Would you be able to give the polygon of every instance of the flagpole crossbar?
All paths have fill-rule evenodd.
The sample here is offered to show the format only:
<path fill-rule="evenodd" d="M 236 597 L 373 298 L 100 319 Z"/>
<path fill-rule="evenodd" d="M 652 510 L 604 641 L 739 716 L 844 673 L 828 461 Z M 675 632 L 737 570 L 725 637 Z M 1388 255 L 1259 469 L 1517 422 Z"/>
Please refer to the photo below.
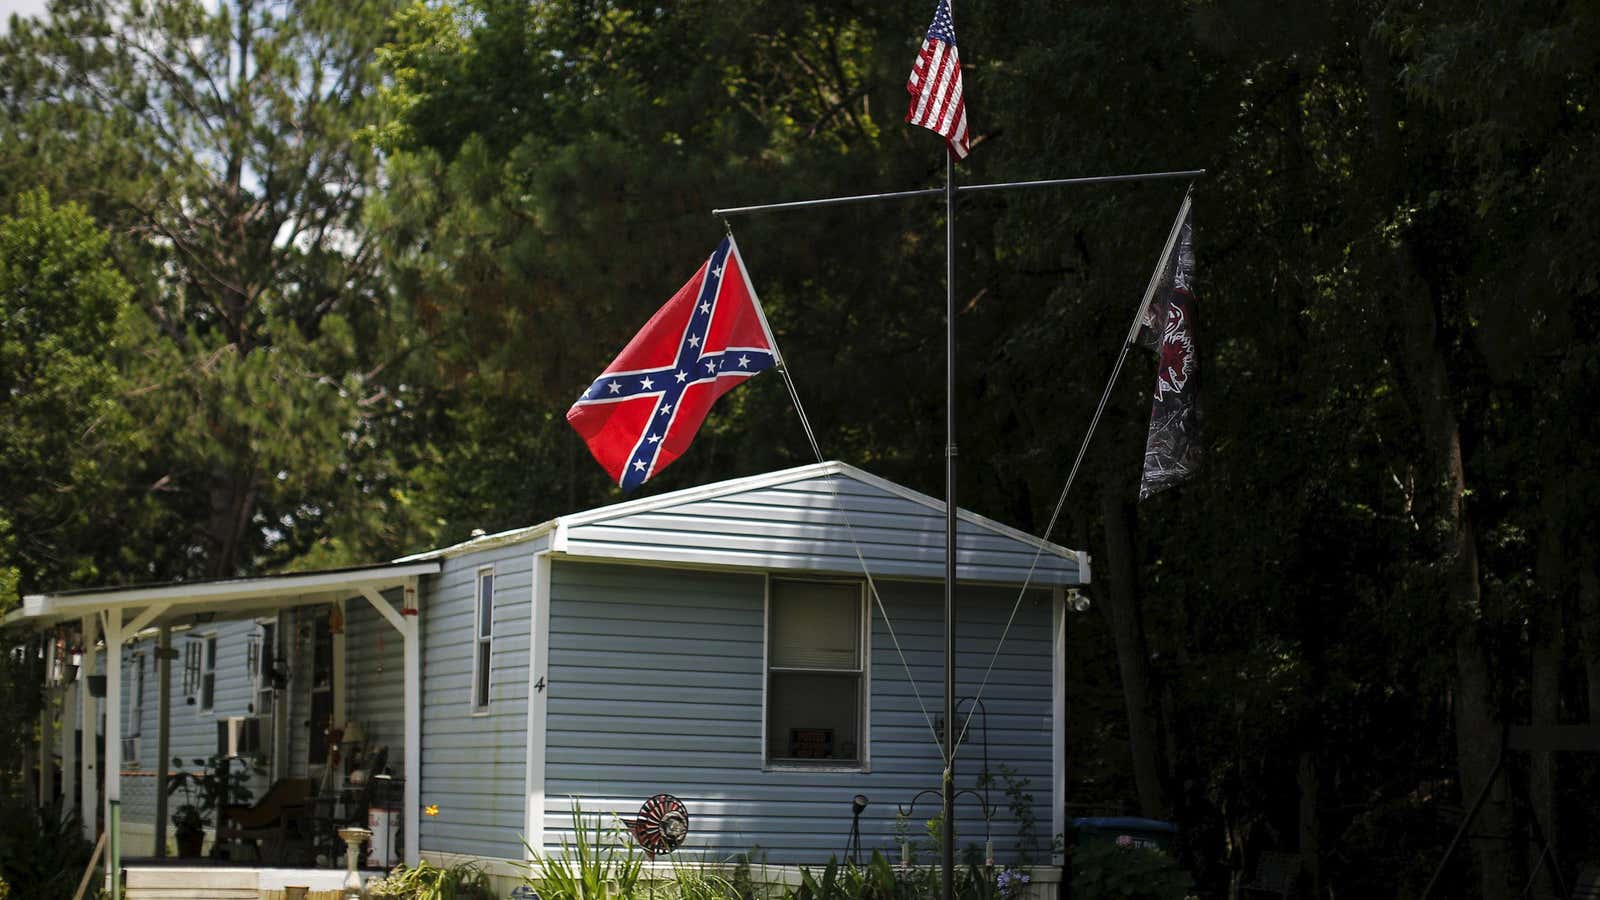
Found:
<path fill-rule="evenodd" d="M 1010 190 L 1178 179 L 1203 177 L 1208 171 L 1204 169 L 1126 174 L 953 186 L 955 194 L 977 193 Z M 712 210 L 712 216 L 725 217 L 760 212 L 772 212 L 946 195 L 948 189 L 941 187 L 915 190 L 858 195 L 716 209 Z"/>

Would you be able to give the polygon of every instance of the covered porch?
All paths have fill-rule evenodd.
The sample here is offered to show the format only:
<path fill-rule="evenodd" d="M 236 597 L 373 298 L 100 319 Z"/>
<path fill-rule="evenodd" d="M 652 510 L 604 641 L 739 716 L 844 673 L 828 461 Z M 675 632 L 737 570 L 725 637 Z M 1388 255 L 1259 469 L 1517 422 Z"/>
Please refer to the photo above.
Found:
<path fill-rule="evenodd" d="M 337 754 L 342 733 L 360 728 L 363 697 L 382 697 L 387 740 L 400 750 L 400 839 L 390 856 L 414 865 L 418 859 L 421 740 L 421 671 L 419 578 L 440 571 L 435 560 L 265 577 L 70 591 L 27 596 L 2 624 L 45 633 L 46 673 L 54 700 L 41 715 L 38 790 L 41 806 L 60 796 L 63 808 L 78 811 L 85 838 L 93 841 L 103 829 L 112 872 L 132 863 L 131 857 L 166 857 L 171 826 L 169 787 L 173 756 L 186 746 L 194 756 L 194 735 L 216 734 L 219 756 L 249 745 L 266 759 L 256 800 L 272 786 L 309 779 L 315 792 L 343 789 L 344 771 Z M 372 649 L 347 647 L 346 621 L 360 621 L 365 642 L 400 650 L 387 673 L 381 656 L 353 697 L 347 659 Z M 174 639 L 183 642 L 184 699 L 175 700 L 172 668 L 180 654 Z M 173 747 L 174 704 L 183 713 L 181 725 L 190 742 Z M 145 658 L 153 660 L 153 705 L 145 699 Z M 129 823 L 128 788 L 145 822 Z M 131 770 L 125 752 L 141 760 Z M 249 637 L 230 643 L 217 635 Z M 275 860 L 258 857 L 257 868 Z M 335 734 L 331 751 L 324 734 Z"/>

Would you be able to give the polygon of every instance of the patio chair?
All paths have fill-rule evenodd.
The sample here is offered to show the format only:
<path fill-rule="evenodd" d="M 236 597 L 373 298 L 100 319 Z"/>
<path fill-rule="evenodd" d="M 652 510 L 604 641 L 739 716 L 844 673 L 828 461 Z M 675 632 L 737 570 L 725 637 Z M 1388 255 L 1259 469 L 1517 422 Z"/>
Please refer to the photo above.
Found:
<path fill-rule="evenodd" d="M 291 832 L 304 811 L 312 792 L 311 780 L 306 778 L 287 778 L 277 781 L 254 805 L 224 805 L 220 811 L 216 839 L 218 844 L 237 842 L 248 844 L 255 850 L 257 858 L 280 862 Z M 268 854 L 263 854 L 259 844 L 264 841 L 268 844 Z"/>

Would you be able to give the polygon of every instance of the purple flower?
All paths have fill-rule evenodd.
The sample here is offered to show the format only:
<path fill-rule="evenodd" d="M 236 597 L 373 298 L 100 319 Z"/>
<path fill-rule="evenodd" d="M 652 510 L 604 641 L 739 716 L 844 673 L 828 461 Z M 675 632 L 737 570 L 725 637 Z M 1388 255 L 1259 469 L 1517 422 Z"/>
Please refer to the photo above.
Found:
<path fill-rule="evenodd" d="M 1116 844 L 1119 848 L 1130 849 L 1134 846 L 1134 841 L 1132 837 L 1128 835 L 1121 835 L 1116 840 Z"/>
<path fill-rule="evenodd" d="M 1002 870 L 997 874 L 996 885 L 1001 896 L 1007 898 L 1021 897 L 1031 880 L 1030 875 L 1019 870 L 1007 868 Z"/>

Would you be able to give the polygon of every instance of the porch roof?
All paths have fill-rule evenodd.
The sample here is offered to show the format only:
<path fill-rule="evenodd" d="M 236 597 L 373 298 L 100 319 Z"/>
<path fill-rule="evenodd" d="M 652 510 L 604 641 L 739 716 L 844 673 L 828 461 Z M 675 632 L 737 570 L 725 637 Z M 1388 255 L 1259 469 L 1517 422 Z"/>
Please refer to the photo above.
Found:
<path fill-rule="evenodd" d="M 20 624 L 40 627 L 81 618 L 104 610 L 117 609 L 135 613 L 140 628 L 209 616 L 212 620 L 247 618 L 280 608 L 324 603 L 404 586 L 409 578 L 439 573 L 441 563 L 428 560 L 255 577 L 72 590 L 26 595 L 21 606 L 0 620 L 0 628 Z"/>

